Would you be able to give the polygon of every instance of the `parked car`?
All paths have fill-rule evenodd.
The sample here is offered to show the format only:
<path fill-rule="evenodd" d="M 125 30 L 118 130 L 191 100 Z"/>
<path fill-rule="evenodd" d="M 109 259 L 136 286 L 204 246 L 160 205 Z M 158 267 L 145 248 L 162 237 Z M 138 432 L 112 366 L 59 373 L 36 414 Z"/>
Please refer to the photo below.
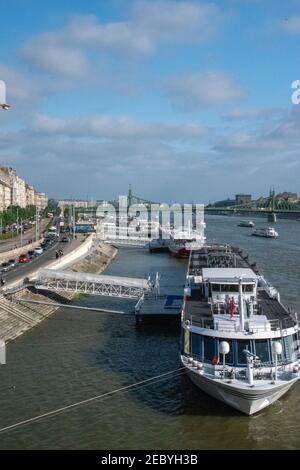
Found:
<path fill-rule="evenodd" d="M 35 248 L 34 253 L 37 254 L 42 254 L 44 250 L 43 249 L 40 245 L 39 247 Z"/>
<path fill-rule="evenodd" d="M 31 259 L 33 259 L 36 255 L 36 254 L 33 250 L 29 250 L 31 251 L 28 251 L 27 256 Z"/>
<path fill-rule="evenodd" d="M 62 237 L 60 241 L 64 243 L 68 243 L 70 241 L 69 237 L 65 236 L 63 237 Z"/>
<path fill-rule="evenodd" d="M 10 259 L 8 262 L 12 268 L 15 267 L 16 263 L 17 265 L 17 260 L 15 259 Z"/>
<path fill-rule="evenodd" d="M 7 272 L 11 267 L 9 263 L 7 262 L 3 262 L 5 263 L 2 263 L 0 268 L 1 272 Z"/>
<path fill-rule="evenodd" d="M 30 261 L 30 259 L 27 254 L 21 254 L 19 257 L 19 263 L 26 263 Z"/>

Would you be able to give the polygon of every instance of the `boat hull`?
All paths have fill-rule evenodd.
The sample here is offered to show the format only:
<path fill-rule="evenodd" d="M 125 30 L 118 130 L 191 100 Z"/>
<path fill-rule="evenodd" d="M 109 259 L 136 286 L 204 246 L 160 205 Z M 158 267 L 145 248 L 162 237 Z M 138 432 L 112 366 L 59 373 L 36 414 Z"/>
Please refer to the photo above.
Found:
<path fill-rule="evenodd" d="M 188 375 L 192 382 L 204 392 L 226 404 L 247 415 L 252 415 L 261 411 L 265 408 L 272 404 L 285 394 L 298 379 L 297 377 L 283 384 L 277 385 L 273 385 L 266 389 L 252 388 L 246 388 L 240 389 L 220 381 L 216 381 L 198 373 L 198 372 L 188 369 Z"/>
<path fill-rule="evenodd" d="M 253 233 L 252 236 L 260 237 L 263 238 L 267 238 L 274 239 L 278 238 L 278 235 L 274 236 L 276 235 L 273 236 L 269 235 L 265 235 Z"/>
<path fill-rule="evenodd" d="M 172 256 L 179 258 L 185 258 L 183 259 L 189 258 L 190 252 L 190 250 L 186 248 L 174 248 L 170 246 L 169 249 L 170 252 Z"/>

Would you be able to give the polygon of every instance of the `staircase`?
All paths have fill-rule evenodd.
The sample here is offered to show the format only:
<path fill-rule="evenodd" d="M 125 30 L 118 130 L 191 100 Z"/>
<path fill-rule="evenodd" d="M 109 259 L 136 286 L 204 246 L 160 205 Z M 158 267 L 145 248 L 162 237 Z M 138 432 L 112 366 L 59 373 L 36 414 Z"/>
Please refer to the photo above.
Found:
<path fill-rule="evenodd" d="M 6 342 L 16 338 L 40 322 L 46 317 L 50 315 L 57 308 L 54 301 L 52 306 L 43 306 L 39 305 L 22 303 L 22 298 L 18 296 L 12 301 L 0 294 L 0 339 L 6 341 Z"/>

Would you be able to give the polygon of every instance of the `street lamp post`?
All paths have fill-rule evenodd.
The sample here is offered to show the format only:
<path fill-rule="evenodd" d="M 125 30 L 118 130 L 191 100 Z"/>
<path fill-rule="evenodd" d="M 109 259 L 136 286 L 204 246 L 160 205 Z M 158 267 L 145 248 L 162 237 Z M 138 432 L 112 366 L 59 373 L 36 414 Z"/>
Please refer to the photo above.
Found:
<path fill-rule="evenodd" d="M 20 235 L 21 235 L 20 243 L 22 244 L 20 245 L 22 248 L 23 244 L 23 221 L 21 217 Z"/>

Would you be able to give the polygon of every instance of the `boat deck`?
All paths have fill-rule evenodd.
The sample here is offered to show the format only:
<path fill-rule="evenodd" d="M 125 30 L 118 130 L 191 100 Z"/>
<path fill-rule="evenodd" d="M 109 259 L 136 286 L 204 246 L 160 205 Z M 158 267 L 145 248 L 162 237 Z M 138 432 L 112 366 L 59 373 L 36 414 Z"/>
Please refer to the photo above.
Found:
<path fill-rule="evenodd" d="M 261 314 L 266 316 L 268 320 L 287 320 L 291 318 L 288 312 L 282 304 L 276 299 L 270 298 L 265 290 L 258 290 L 258 299 L 259 305 L 261 309 Z"/>
<path fill-rule="evenodd" d="M 189 267 L 189 275 L 196 275 L 201 274 L 202 269 L 210 267 L 231 268 L 251 268 L 258 275 L 258 271 L 255 263 L 250 264 L 249 258 L 247 254 L 243 254 L 242 250 L 236 247 L 222 246 L 209 246 L 192 252 Z"/>
<path fill-rule="evenodd" d="M 182 308 L 183 299 L 183 295 L 171 294 L 166 295 L 162 295 L 158 296 L 151 295 L 145 296 L 144 301 L 140 304 L 139 308 L 135 310 L 136 317 L 140 320 L 147 318 L 158 319 L 168 318 L 172 318 L 180 320 L 180 316 Z"/>
<path fill-rule="evenodd" d="M 210 245 L 191 253 L 188 271 L 188 275 L 195 276 L 202 276 L 204 268 L 250 268 L 256 275 L 260 275 L 255 263 L 251 263 L 247 254 L 244 254 L 239 248 L 225 245 Z M 258 313 L 265 316 L 269 321 L 274 323 L 273 327 L 277 327 L 280 322 L 280 327 L 288 326 L 292 326 L 294 321 L 287 309 L 275 298 L 271 298 L 268 293 L 264 288 L 258 288 L 258 299 L 259 309 Z M 186 319 L 204 323 L 203 320 L 213 322 L 213 313 L 210 305 L 206 300 L 202 300 L 200 289 L 193 289 L 191 298 L 186 301 L 185 310 Z"/>

